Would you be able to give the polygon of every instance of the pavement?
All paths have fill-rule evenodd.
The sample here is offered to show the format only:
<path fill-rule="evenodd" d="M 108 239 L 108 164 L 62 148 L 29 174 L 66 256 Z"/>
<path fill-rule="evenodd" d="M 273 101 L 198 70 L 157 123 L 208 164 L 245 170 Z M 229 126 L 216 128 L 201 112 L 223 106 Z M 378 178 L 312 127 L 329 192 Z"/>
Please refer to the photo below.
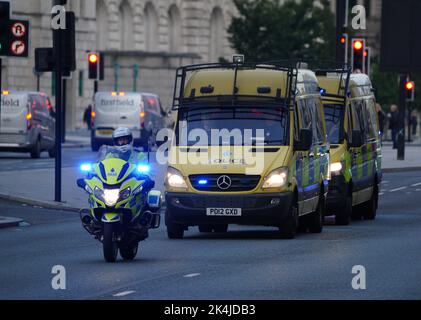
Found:
<path fill-rule="evenodd" d="M 72 147 L 63 149 L 62 190 L 62 203 L 54 202 L 54 188 L 55 180 L 54 159 L 48 158 L 48 154 L 44 152 L 40 159 L 31 159 L 28 154 L 8 153 L 0 153 L 0 194 L 0 198 L 48 208 L 75 211 L 87 206 L 87 194 L 76 186 L 76 180 L 84 176 L 79 171 L 80 164 L 87 161 L 95 161 L 96 153 L 92 152 L 89 147 Z M 409 171 L 421 169 L 421 146 L 407 146 L 405 152 L 405 161 L 396 160 L 396 152 L 391 145 L 385 144 L 382 150 L 382 165 L 384 172 Z M 150 157 L 152 170 L 151 174 L 156 182 L 156 188 L 162 191 L 166 168 L 164 165 L 158 165 L 152 152 Z M 67 143 L 72 143 L 76 146 L 83 143 L 84 139 L 89 139 L 89 132 L 81 131 L 67 134 Z"/>
<path fill-rule="evenodd" d="M 142 300 L 159 299 L 255 300 L 290 299 L 421 299 L 421 241 L 419 236 L 421 227 L 421 212 L 418 207 L 421 194 L 421 171 L 386 173 L 381 188 L 379 209 L 376 221 L 355 221 L 349 226 L 335 226 L 329 217 L 321 234 L 298 234 L 294 240 L 280 240 L 275 228 L 254 226 L 231 226 L 227 234 L 200 234 L 197 228 L 190 228 L 183 240 L 169 240 L 166 236 L 164 226 L 156 230 L 151 230 L 149 238 L 141 244 L 137 258 L 131 262 L 124 262 L 120 259 L 114 264 L 108 264 L 103 261 L 101 244 L 90 236 L 83 229 L 76 213 L 44 209 L 0 200 L 0 207 L 4 216 L 24 218 L 27 225 L 0 230 L 0 299 L 137 299 Z M 53 266 L 64 266 L 66 289 L 56 290 L 52 288 Z M 366 289 L 353 289 L 352 282 L 356 274 L 354 268 L 365 271 Z"/>

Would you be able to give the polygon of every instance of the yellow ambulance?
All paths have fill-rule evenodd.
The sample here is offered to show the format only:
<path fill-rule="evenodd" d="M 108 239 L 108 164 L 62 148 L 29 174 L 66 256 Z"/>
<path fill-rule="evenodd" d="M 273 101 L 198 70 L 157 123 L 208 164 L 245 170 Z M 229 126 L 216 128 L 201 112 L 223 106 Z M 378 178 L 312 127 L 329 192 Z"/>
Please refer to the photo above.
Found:
<path fill-rule="evenodd" d="M 174 137 L 169 154 L 169 163 L 165 183 L 166 212 L 165 216 L 168 238 L 173 239 L 182 238 L 189 227 L 198 226 L 201 232 L 227 232 L 229 224 L 277 226 L 281 238 L 294 238 L 298 225 L 301 230 L 317 233 L 322 232 L 325 209 L 325 197 L 328 185 L 329 152 L 326 137 L 323 107 L 316 76 L 312 71 L 274 64 L 253 64 L 241 62 L 225 64 L 213 64 L 186 66 L 177 69 L 173 108 L 178 111 Z"/>
<path fill-rule="evenodd" d="M 330 144 L 330 166 L 331 178 L 327 200 L 327 215 L 335 215 L 337 225 L 348 225 L 352 218 L 359 219 L 375 219 L 378 203 L 379 184 L 382 178 L 381 163 L 381 142 L 379 133 L 378 120 L 375 104 L 375 98 L 369 77 L 364 74 L 350 74 L 349 70 L 316 70 L 317 75 L 323 100 L 328 139 Z"/>

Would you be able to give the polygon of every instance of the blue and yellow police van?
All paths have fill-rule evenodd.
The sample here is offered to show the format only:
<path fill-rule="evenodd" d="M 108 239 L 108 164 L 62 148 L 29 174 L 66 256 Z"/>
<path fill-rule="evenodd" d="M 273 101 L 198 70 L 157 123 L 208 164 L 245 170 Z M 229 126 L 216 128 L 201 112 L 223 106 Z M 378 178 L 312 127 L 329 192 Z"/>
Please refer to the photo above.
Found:
<path fill-rule="evenodd" d="M 378 118 L 375 105 L 375 98 L 372 85 L 368 76 L 360 73 L 352 75 L 348 69 L 337 69 L 335 70 L 316 70 L 316 72 L 322 95 L 328 139 L 330 144 L 330 167 L 331 179 L 327 199 L 327 215 L 335 215 L 337 225 L 348 225 L 352 219 L 375 219 L 378 206 L 379 185 L 382 179 L 381 160 L 381 139 L 379 133 Z"/>
<path fill-rule="evenodd" d="M 229 224 L 272 226 L 277 227 L 281 238 L 294 238 L 297 228 L 317 234 L 322 231 L 329 174 L 329 154 L 322 101 L 316 76 L 310 70 L 273 63 L 262 64 L 235 62 L 234 63 L 185 66 L 177 69 L 173 108 L 177 113 L 175 134 L 169 154 L 169 162 L 165 183 L 166 212 L 165 219 L 168 237 L 172 239 L 182 238 L 189 227 L 198 226 L 201 232 L 227 232 Z"/>

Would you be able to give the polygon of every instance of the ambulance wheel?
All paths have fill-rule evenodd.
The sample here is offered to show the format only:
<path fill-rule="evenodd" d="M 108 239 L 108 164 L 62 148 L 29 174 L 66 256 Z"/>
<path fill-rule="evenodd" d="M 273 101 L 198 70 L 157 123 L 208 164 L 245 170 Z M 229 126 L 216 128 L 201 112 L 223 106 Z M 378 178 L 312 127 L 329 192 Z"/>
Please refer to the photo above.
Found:
<path fill-rule="evenodd" d="M 369 220 L 374 220 L 376 217 L 377 208 L 378 204 L 378 187 L 377 183 L 373 186 L 373 191 L 371 199 L 365 204 L 364 205 L 363 210 L 364 208 L 363 215 L 364 219 Z"/>
<path fill-rule="evenodd" d="M 199 228 L 199 232 L 204 233 L 211 233 L 212 231 L 212 226 L 210 225 L 199 225 L 198 228 Z"/>
<path fill-rule="evenodd" d="M 283 220 L 279 227 L 279 235 L 281 239 L 293 239 L 295 236 L 297 230 L 298 220 L 298 207 L 296 199 L 294 199 L 289 209 L 288 213 L 287 218 Z"/>
<path fill-rule="evenodd" d="M 228 230 L 228 224 L 222 224 L 218 225 L 214 225 L 213 227 L 213 231 L 216 233 L 226 233 Z"/>
<path fill-rule="evenodd" d="M 321 233 L 323 229 L 323 221 L 325 213 L 325 200 L 323 192 L 320 195 L 320 197 L 316 211 L 308 215 L 308 229 L 310 233 Z"/>
<path fill-rule="evenodd" d="M 351 221 L 352 211 L 352 194 L 348 194 L 346 198 L 344 205 L 335 215 L 335 224 L 337 225 L 341 225 L 346 226 L 344 225 L 349 225 Z"/>
<path fill-rule="evenodd" d="M 40 158 L 41 150 L 41 144 L 40 139 L 39 137 L 35 143 L 35 144 L 30 152 L 31 158 L 36 159 Z"/>

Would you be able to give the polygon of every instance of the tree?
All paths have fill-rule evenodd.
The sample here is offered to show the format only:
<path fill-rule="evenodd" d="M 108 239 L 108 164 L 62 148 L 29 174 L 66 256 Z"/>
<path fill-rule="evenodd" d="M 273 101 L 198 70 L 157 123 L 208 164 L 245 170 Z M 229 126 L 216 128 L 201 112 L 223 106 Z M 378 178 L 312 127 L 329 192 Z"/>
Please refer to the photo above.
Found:
<path fill-rule="evenodd" d="M 330 9 L 329 0 L 320 0 L 317 5 L 311 0 L 304 0 L 298 1 L 288 0 L 281 4 L 279 0 L 233 0 L 240 15 L 233 18 L 228 30 L 230 41 L 236 51 L 246 55 L 247 60 L 253 60 L 257 61 L 283 59 L 324 60 L 331 60 L 335 53 L 335 33 L 334 16 Z"/>

